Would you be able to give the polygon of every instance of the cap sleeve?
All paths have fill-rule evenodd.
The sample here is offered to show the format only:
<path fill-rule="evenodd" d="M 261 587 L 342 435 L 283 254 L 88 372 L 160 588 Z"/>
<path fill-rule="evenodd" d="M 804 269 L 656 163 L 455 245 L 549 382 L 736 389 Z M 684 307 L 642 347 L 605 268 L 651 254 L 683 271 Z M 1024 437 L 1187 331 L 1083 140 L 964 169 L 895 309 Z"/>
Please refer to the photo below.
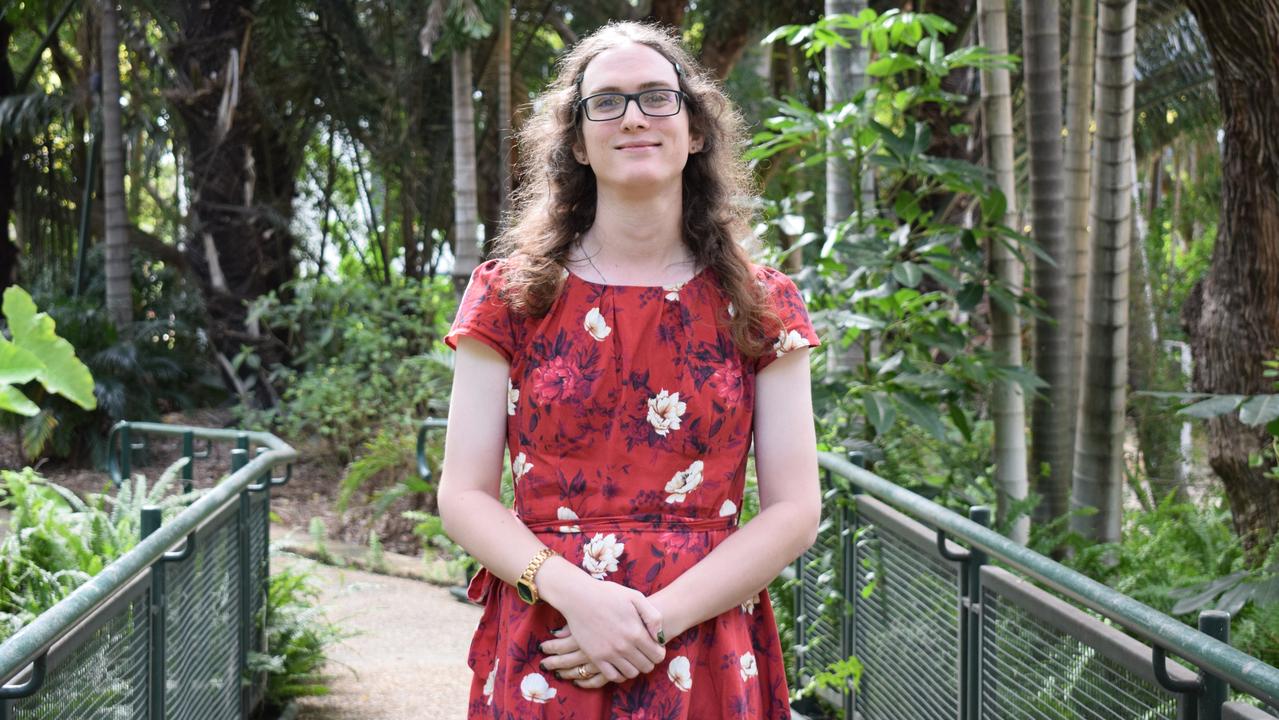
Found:
<path fill-rule="evenodd" d="M 463 336 L 472 337 L 490 346 L 511 363 L 515 351 L 514 330 L 510 309 L 500 296 L 503 267 L 502 261 L 495 259 L 481 264 L 473 271 L 456 316 L 443 342 L 456 351 L 458 339 Z"/>
<path fill-rule="evenodd" d="M 788 352 L 806 347 L 817 348 L 821 343 L 810 320 L 805 303 L 793 281 L 784 273 L 770 267 L 760 267 L 758 275 L 773 309 L 781 320 L 781 325 L 773 339 L 773 348 L 755 361 L 757 373 Z"/>

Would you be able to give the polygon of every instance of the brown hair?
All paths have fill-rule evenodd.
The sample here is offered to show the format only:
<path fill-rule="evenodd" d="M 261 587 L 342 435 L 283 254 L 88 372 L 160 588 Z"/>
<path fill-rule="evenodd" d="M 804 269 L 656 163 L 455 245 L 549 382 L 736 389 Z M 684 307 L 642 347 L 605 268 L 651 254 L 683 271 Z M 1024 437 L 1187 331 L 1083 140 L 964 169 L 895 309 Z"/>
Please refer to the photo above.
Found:
<path fill-rule="evenodd" d="M 609 23 L 578 42 L 560 60 L 557 76 L 540 97 L 540 107 L 519 132 L 522 161 L 520 189 L 514 194 L 512 220 L 496 240 L 496 254 L 508 257 L 504 280 L 504 299 L 514 311 L 534 316 L 545 315 L 561 290 L 571 246 L 594 222 L 597 198 L 594 172 L 576 161 L 571 147 L 581 139 L 578 121 L 579 79 L 590 61 L 606 50 L 631 43 L 648 46 L 679 67 L 679 89 L 686 93 L 684 112 L 688 112 L 690 135 L 703 139 L 702 151 L 690 155 L 683 172 L 682 235 L 698 267 L 710 268 L 735 310 L 726 320 L 735 345 L 747 356 L 756 357 L 767 351 L 781 323 L 759 283 L 747 253 L 739 241 L 752 237 L 750 201 L 755 197 L 751 173 L 740 156 L 746 137 L 743 119 L 713 78 L 695 61 L 674 33 L 659 26 L 627 21 Z"/>

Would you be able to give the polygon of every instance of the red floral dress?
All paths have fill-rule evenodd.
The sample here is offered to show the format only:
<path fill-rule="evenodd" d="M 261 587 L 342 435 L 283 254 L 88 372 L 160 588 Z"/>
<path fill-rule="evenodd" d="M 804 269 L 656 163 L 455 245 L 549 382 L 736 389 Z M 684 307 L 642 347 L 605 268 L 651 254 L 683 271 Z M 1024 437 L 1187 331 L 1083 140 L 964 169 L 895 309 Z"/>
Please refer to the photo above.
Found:
<path fill-rule="evenodd" d="M 515 485 L 514 511 L 543 542 L 589 574 L 651 594 L 673 581 L 736 530 L 743 495 L 747 454 L 751 445 L 756 373 L 787 351 L 819 344 L 800 295 L 789 277 L 760 266 L 756 271 L 783 323 L 771 353 L 754 360 L 737 351 L 725 326 L 731 306 L 709 270 L 681 285 L 665 287 L 603 285 L 569 274 L 560 295 L 544 317 L 513 315 L 499 298 L 504 262 L 495 259 L 476 268 L 446 342 L 453 348 L 462 334 L 487 343 L 509 361 L 507 438 Z M 649 674 L 598 689 L 583 689 L 539 669 L 541 643 L 566 624 L 562 615 L 544 601 L 529 607 L 510 586 L 483 570 L 471 582 L 470 597 L 485 606 L 467 661 L 474 673 L 467 718 L 586 720 L 622 718 L 685 719 L 738 718 L 788 720 L 790 714 L 782 651 L 767 591 L 667 642 L 665 660 Z"/>

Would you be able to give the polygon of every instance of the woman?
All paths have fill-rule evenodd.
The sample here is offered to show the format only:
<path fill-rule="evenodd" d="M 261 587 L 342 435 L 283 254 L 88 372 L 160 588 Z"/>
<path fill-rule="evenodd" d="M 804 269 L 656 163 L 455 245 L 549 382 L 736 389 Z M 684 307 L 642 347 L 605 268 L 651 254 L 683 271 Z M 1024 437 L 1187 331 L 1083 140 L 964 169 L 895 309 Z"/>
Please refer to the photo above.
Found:
<path fill-rule="evenodd" d="M 501 238 L 501 256 L 476 268 L 447 341 L 458 352 L 438 503 L 448 534 L 484 565 L 468 592 L 486 606 L 468 658 L 475 674 L 467 716 L 474 718 L 790 718 L 782 651 L 765 587 L 815 539 L 821 509 L 806 349 L 819 343 L 795 287 L 783 273 L 753 266 L 737 241 L 749 237 L 748 174 L 739 159 L 743 125 L 726 98 L 673 37 L 649 25 L 616 22 L 575 45 L 520 138 L 526 172 L 513 223 Z M 761 513 L 736 531 L 751 440 L 756 456 Z M 509 446 L 515 490 L 513 511 L 499 501 L 503 445 Z"/>

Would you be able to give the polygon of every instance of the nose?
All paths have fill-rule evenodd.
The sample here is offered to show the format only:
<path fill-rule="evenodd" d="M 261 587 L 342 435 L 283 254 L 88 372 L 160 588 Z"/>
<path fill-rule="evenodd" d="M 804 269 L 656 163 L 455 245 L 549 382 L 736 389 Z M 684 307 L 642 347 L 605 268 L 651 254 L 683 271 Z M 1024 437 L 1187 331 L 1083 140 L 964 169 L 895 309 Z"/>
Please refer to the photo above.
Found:
<path fill-rule="evenodd" d="M 622 128 L 643 127 L 647 127 L 648 123 L 648 116 L 643 113 L 639 105 L 638 99 L 627 98 L 626 104 L 622 118 Z"/>

